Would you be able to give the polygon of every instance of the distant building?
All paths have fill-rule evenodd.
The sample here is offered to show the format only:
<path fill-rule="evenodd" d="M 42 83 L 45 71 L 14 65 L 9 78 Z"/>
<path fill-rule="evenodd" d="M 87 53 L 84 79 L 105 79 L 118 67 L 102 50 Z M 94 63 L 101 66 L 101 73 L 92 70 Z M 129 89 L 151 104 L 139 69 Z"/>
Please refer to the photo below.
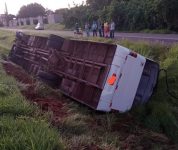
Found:
<path fill-rule="evenodd" d="M 59 14 L 56 14 L 52 13 L 54 14 L 50 14 L 46 17 L 48 18 L 48 23 L 51 24 L 59 23 L 63 22 L 63 16 Z"/>
<path fill-rule="evenodd" d="M 49 13 L 51 14 L 49 14 L 46 16 L 31 17 L 29 18 L 22 18 L 14 19 L 9 21 L 9 26 L 12 27 L 18 26 L 29 25 L 36 25 L 38 22 L 44 24 L 49 24 L 62 23 L 63 21 L 63 16 L 59 14 Z"/>
<path fill-rule="evenodd" d="M 6 3 L 5 4 L 5 10 L 4 14 L 0 14 L 0 26 L 8 26 L 8 11 Z"/>
<path fill-rule="evenodd" d="M 7 15 L 5 14 L 0 14 L 0 26 L 7 26 L 8 25 L 7 22 Z"/>

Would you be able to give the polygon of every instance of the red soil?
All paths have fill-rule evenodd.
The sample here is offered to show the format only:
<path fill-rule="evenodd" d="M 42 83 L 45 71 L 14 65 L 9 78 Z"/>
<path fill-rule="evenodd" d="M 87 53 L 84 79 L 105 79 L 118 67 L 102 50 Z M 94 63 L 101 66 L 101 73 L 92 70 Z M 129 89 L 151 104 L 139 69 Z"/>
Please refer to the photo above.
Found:
<path fill-rule="evenodd" d="M 33 100 L 33 102 L 38 104 L 43 111 L 48 112 L 52 112 L 52 120 L 54 124 L 59 123 L 63 117 L 67 115 L 66 111 L 64 111 L 64 106 L 62 102 L 61 104 L 61 101 L 55 99 L 49 98 L 37 98 Z"/>
<path fill-rule="evenodd" d="M 38 105 L 42 110 L 43 111 L 48 112 L 52 112 L 52 117 L 51 119 L 53 124 L 55 124 L 59 123 L 62 118 L 67 115 L 66 111 L 64 108 L 64 106 L 61 100 L 59 100 L 56 98 L 50 98 L 55 96 L 54 95 L 50 95 L 46 98 L 43 98 L 36 93 L 35 88 L 36 87 L 35 83 L 36 81 L 20 67 L 10 62 L 3 62 L 3 66 L 7 74 L 12 76 L 14 77 L 20 82 L 28 85 L 26 89 L 20 92 L 22 92 L 22 93 L 27 99 L 28 100 Z"/>
<path fill-rule="evenodd" d="M 20 67 L 10 62 L 3 62 L 3 66 L 6 71 L 7 74 L 12 76 L 14 77 L 19 81 L 26 84 L 33 84 L 34 80 Z"/>

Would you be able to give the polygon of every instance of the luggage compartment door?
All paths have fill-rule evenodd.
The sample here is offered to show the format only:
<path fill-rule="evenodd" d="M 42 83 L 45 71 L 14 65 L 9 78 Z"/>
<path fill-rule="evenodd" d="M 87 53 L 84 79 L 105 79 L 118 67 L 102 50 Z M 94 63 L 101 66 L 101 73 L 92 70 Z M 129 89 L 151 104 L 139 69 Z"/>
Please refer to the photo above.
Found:
<path fill-rule="evenodd" d="M 146 60 L 143 56 L 139 55 L 136 57 L 129 55 L 127 57 L 121 73 L 120 78 L 117 83 L 117 85 L 113 96 L 111 108 L 115 110 L 117 110 L 121 112 L 125 112 L 131 109 L 133 103 L 137 90 L 142 74 Z"/>

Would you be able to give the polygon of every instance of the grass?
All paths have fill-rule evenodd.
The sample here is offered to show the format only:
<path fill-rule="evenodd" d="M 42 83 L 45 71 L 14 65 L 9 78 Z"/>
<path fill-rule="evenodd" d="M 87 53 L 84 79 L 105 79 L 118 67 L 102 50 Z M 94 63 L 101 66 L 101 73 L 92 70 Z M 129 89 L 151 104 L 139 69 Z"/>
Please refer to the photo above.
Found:
<path fill-rule="evenodd" d="M 61 30 L 65 30 L 65 26 L 59 23 L 55 23 L 57 24 L 44 24 L 44 25 L 45 30 L 56 30 L 60 31 Z M 14 28 L 21 29 L 35 29 L 35 25 L 25 25 L 23 26 L 18 26 Z"/>
<path fill-rule="evenodd" d="M 6 77 L 6 73 L 3 70 L 1 65 L 0 67 L 1 72 L 0 75 L 0 110 L 0 115 L 9 114 L 14 116 L 27 115 L 27 116 L 32 114 L 35 110 L 35 108 L 26 101 L 25 100 L 25 99 L 21 94 L 19 90 L 18 91 L 17 82 L 11 77 Z"/>
<path fill-rule="evenodd" d="M 51 129 L 50 125 L 45 121 L 37 119 L 37 118 L 26 117 L 26 116 L 15 118 L 11 116 L 1 116 L 0 119 L 0 132 L 1 136 L 0 143 L 0 149 L 3 150 L 11 150 L 15 149 L 20 150 L 58 150 L 64 149 L 61 145 L 58 140 L 58 132 L 53 129 Z"/>
<path fill-rule="evenodd" d="M 145 29 L 139 32 L 144 33 L 149 33 L 156 34 L 154 33 L 159 34 L 174 34 L 177 32 L 166 29 L 156 29 L 152 30 L 148 29 Z"/>
<path fill-rule="evenodd" d="M 178 141 L 178 113 L 174 111 L 178 108 L 178 104 L 177 100 L 171 97 L 167 94 L 166 87 L 166 80 L 165 73 L 161 72 L 157 89 L 152 98 L 146 106 L 146 107 L 141 108 L 141 111 L 135 110 L 132 111 L 137 113 L 135 115 L 140 117 L 139 119 L 145 126 L 154 130 L 155 131 L 165 133 L 170 137 L 176 141 Z M 147 46 L 149 45 L 143 43 L 137 44 L 139 43 L 133 43 L 132 45 L 128 45 L 128 43 L 122 43 L 129 47 L 133 47 L 140 53 L 147 56 L 148 57 L 153 59 L 160 63 L 160 67 L 163 68 L 167 69 L 168 73 L 168 82 L 171 93 L 173 93 L 177 98 L 178 96 L 178 45 L 174 45 L 170 47 L 163 46 L 157 45 L 153 45 Z"/>
<path fill-rule="evenodd" d="M 84 106 L 82 107 L 76 103 L 71 101 L 72 100 L 67 99 L 68 103 L 68 110 L 70 114 L 68 117 L 64 118 L 62 123 L 58 126 L 59 131 L 62 136 L 63 141 L 69 150 L 70 149 L 83 149 L 87 147 L 88 146 L 94 145 L 98 145 L 102 149 L 111 149 L 109 150 L 115 149 L 120 147 L 119 143 L 120 139 L 120 133 L 116 131 L 112 131 L 111 127 L 115 122 L 117 118 L 114 114 L 108 114 L 98 113 Z"/>
<path fill-rule="evenodd" d="M 13 41 L 15 37 L 14 33 L 13 32 L 9 32 L 1 30 L 0 31 L 0 46 L 1 54 L 6 54 L 6 56 L 9 52 L 10 47 L 11 48 Z"/>
<path fill-rule="evenodd" d="M 65 30 L 65 26 L 59 23 L 55 23 L 57 24 L 45 24 L 45 29 L 48 30 L 56 30 L 60 31 L 61 30 Z"/>
<path fill-rule="evenodd" d="M 121 32 L 126 33 L 143 33 L 158 34 L 175 34 L 178 32 L 167 29 L 144 29 L 142 30 L 134 30 L 136 31 L 132 30 L 121 30 L 117 31 L 120 32 L 123 33 Z"/>
<path fill-rule="evenodd" d="M 67 108 L 69 115 L 62 120 L 62 123 L 57 126 L 60 138 L 67 149 L 84 149 L 92 145 L 97 146 L 98 144 L 100 148 L 114 150 L 122 147 L 122 137 L 131 134 L 135 136 L 140 129 L 139 124 L 148 129 L 165 134 L 176 142 L 178 141 L 178 103 L 176 99 L 170 97 L 166 91 L 165 76 L 162 72 L 159 79 L 158 88 L 147 105 L 134 108 L 131 112 L 122 115 L 114 113 L 98 113 L 69 99 L 65 98 Z M 145 42 L 132 42 L 124 40 L 125 41 L 114 41 L 109 39 L 97 38 L 84 39 L 110 43 L 117 43 L 129 48 L 141 54 L 158 62 L 162 68 L 166 68 L 168 71 L 168 78 L 170 89 L 173 94 L 178 96 L 178 45 L 166 46 L 167 45 L 152 44 Z M 45 120 L 35 116 L 34 115 L 36 108 L 25 102 L 23 96 L 20 102 L 12 103 L 13 100 L 9 102 L 9 108 L 4 110 L 6 115 L 0 119 L 3 123 L 12 120 L 17 127 L 16 122 L 21 122 L 25 127 L 29 126 L 28 130 L 32 135 L 33 141 L 33 132 L 30 131 L 38 132 L 32 127 L 36 128 L 35 125 L 27 125 L 31 123 L 44 124 L 39 126 L 45 131 L 44 127 L 52 133 L 48 135 L 53 138 L 53 146 L 60 145 L 55 129 L 51 129 L 50 125 Z M 2 34 L 9 34 L 6 37 L 6 42 L 0 40 L 0 45 L 7 48 L 1 53 L 8 53 L 7 50 L 9 50 L 14 34 L 0 30 L 0 39 Z M 41 95 L 45 97 L 50 90 L 42 85 L 39 85 L 38 90 Z M 0 93 L 1 97 L 7 97 L 7 91 L 2 90 L 5 89 L 14 88 L 18 91 L 17 87 L 4 87 L 0 88 Z M 157 145 L 159 144 L 153 142 L 151 148 L 154 149 L 164 149 L 164 143 Z M 7 83 L 16 82 L 12 77 L 12 79 L 4 80 L 4 75 L 0 80 Z M 42 142 L 46 143 L 48 138 L 44 139 L 42 135 L 42 141 L 36 136 L 36 141 Z M 12 116 L 13 109 L 8 109 L 13 107 L 19 111 Z M 36 135 L 44 134 L 47 138 L 47 133 L 43 133 L 41 129 L 37 128 L 40 132 Z M 131 117 L 128 116 L 134 116 L 134 121 L 130 121 L 124 120 Z M 14 136 L 18 135 L 20 132 L 13 131 Z M 35 142 L 30 146 L 34 145 L 38 148 L 39 145 Z M 113 130 L 113 126 L 117 125 L 117 130 Z M 138 141 L 139 146 L 146 143 L 143 143 Z M 23 133 L 21 136 L 27 136 L 22 129 Z M 10 137 L 7 132 L 7 142 Z M 147 138 L 145 135 L 140 137 L 141 140 L 142 137 Z M 12 92 L 14 98 L 13 90 L 8 90 Z M 22 139 L 22 149 L 24 144 Z M 18 98 L 21 97 L 19 92 Z M 1 130 L 1 123 L 0 125 L 0 132 Z M 10 146 L 12 143 L 8 142 Z"/>
<path fill-rule="evenodd" d="M 59 135 L 56 129 L 52 128 L 48 122 L 46 117 L 38 115 L 40 110 L 35 106 L 31 104 L 22 96 L 20 91 L 18 87 L 19 83 L 12 77 L 8 76 L 3 69 L 1 64 L 0 66 L 0 136 L 1 134 L 0 143 L 0 149 L 3 150 L 60 150 L 64 149 L 60 139 Z M 7 54 L 14 38 L 14 34 L 10 32 L 0 31 L 0 54 Z"/>

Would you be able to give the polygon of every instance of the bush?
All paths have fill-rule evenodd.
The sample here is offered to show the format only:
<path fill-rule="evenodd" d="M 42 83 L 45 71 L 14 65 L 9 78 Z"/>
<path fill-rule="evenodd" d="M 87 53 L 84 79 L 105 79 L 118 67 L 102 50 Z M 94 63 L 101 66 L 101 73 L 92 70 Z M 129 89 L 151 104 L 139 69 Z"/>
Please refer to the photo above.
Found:
<path fill-rule="evenodd" d="M 145 126 L 154 130 L 155 131 L 164 133 L 173 139 L 177 142 L 178 140 L 178 112 L 174 110 L 176 110 L 178 106 L 178 100 L 170 96 L 167 92 L 166 82 L 166 78 L 165 74 L 161 73 L 159 78 L 159 82 L 158 87 L 152 98 L 148 104 L 145 107 L 141 107 L 134 110 L 137 113 L 134 115 L 138 116 L 138 118 L 141 122 L 145 124 Z M 178 45 L 175 45 L 169 48 L 166 47 L 159 52 L 154 47 L 154 51 L 150 52 L 153 53 L 156 59 L 157 58 L 161 61 L 160 63 L 161 67 L 167 69 L 168 75 L 168 77 L 169 91 L 178 98 Z M 161 56 L 162 58 L 161 60 L 159 57 L 156 56 Z"/>

